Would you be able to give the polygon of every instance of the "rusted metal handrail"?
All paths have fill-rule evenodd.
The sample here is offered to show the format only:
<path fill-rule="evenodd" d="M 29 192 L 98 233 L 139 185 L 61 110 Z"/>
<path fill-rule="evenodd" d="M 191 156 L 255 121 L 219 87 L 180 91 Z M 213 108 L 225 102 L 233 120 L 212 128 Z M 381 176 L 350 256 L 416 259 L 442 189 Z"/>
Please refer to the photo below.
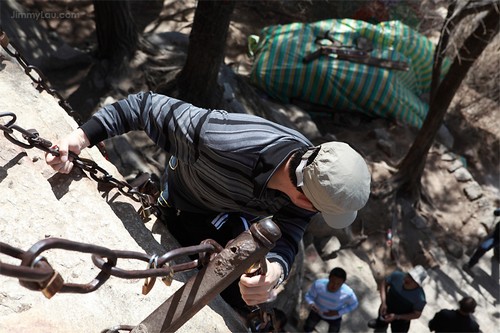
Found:
<path fill-rule="evenodd" d="M 165 284 L 171 283 L 174 273 L 199 268 L 206 264 L 211 256 L 223 248 L 213 240 L 205 240 L 201 245 L 175 249 L 160 256 L 131 251 L 112 250 L 105 247 L 58 238 L 49 238 L 36 242 L 29 250 L 24 251 L 0 241 L 0 253 L 22 260 L 19 266 L 0 262 L 0 274 L 12 277 L 18 278 L 21 285 L 31 290 L 40 291 L 49 299 L 57 293 L 89 293 L 95 291 L 111 276 L 128 279 L 165 277 Z M 66 283 L 60 274 L 52 268 L 47 259 L 40 254 L 51 249 L 58 249 L 91 254 L 93 263 L 101 270 L 91 282 L 85 284 L 77 283 Z M 150 262 L 154 259 L 157 263 L 156 267 L 143 270 L 127 270 L 116 267 L 118 258 Z M 199 253 L 200 259 L 175 265 L 169 263 L 177 258 Z"/>

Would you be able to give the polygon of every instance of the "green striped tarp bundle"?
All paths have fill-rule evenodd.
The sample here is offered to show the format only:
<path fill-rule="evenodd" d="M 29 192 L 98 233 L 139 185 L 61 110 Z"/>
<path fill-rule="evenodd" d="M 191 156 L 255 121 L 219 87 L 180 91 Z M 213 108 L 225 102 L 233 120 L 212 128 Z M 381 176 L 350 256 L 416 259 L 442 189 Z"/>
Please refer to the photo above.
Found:
<path fill-rule="evenodd" d="M 347 19 L 330 19 L 312 23 L 298 23 L 270 26 L 263 29 L 253 50 L 255 57 L 250 76 L 252 82 L 263 89 L 271 96 L 284 102 L 288 102 L 293 98 L 330 107 L 334 110 L 343 111 L 353 110 L 383 117 L 392 118 L 419 128 L 422 124 L 428 110 L 428 105 L 420 98 L 430 92 L 434 51 L 435 47 L 430 40 L 399 21 L 387 21 L 375 25 L 362 21 Z M 364 37 L 371 41 L 374 48 L 370 55 L 374 57 L 407 62 L 410 68 L 409 72 L 389 69 L 337 59 L 335 55 L 322 56 L 308 63 L 303 63 L 303 58 L 320 47 L 315 41 L 317 37 L 325 36 L 327 32 L 336 40 L 347 46 L 354 44 L 358 37 Z M 442 75 L 447 70 L 443 67 Z"/>

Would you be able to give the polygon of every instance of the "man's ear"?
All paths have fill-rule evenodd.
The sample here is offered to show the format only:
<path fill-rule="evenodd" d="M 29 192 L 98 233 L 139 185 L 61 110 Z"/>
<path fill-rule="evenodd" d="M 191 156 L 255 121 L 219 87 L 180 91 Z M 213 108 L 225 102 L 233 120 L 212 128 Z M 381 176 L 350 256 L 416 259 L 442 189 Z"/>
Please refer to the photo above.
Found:
<path fill-rule="evenodd" d="M 297 191 L 298 193 L 295 198 L 295 202 L 294 200 L 295 205 L 301 208 L 306 209 L 312 211 L 316 211 L 316 210 L 311 202 L 306 196 L 305 194 L 299 191 Z"/>

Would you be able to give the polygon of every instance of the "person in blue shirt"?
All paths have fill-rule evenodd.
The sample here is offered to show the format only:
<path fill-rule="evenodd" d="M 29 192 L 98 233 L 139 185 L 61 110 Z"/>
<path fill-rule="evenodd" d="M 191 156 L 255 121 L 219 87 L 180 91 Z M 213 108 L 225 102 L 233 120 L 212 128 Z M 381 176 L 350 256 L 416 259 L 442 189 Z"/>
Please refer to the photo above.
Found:
<path fill-rule="evenodd" d="M 303 328 L 305 332 L 312 332 L 317 324 L 322 320 L 328 322 L 329 326 L 328 332 L 339 332 L 341 324 L 342 316 L 356 309 L 359 303 L 354 292 L 349 286 L 345 284 L 346 278 L 346 273 L 344 269 L 337 267 L 331 270 L 328 279 L 319 279 L 314 282 L 306 294 L 304 298 L 311 310 Z"/>

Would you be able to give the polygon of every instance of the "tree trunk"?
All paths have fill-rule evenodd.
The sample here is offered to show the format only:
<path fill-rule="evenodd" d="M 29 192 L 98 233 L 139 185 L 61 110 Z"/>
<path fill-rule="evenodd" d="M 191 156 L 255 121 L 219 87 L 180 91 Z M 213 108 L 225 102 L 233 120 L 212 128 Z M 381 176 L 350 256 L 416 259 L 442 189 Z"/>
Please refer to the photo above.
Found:
<path fill-rule="evenodd" d="M 100 100 L 110 89 L 112 79 L 121 74 L 123 75 L 123 70 L 134 55 L 137 49 L 138 43 L 138 35 L 132 15 L 130 10 L 128 1 L 94 0 L 96 31 L 98 43 L 98 57 L 101 61 L 94 62 L 87 75 L 82 81 L 78 89 L 68 97 L 68 101 L 72 107 L 76 110 L 83 120 L 89 119 Z"/>
<path fill-rule="evenodd" d="M 130 5 L 128 1 L 93 0 L 95 12 L 96 31 L 98 44 L 98 57 L 110 60 L 117 63 L 117 65 L 129 60 L 133 57 L 137 49 L 138 35 L 133 17 L 130 9 Z"/>
<path fill-rule="evenodd" d="M 221 1 L 199 0 L 196 10 L 192 30 L 190 34 L 187 58 L 186 62 L 177 79 L 177 86 L 179 90 L 179 98 L 194 104 L 200 107 L 211 108 L 217 108 L 222 99 L 222 89 L 218 86 L 217 79 L 221 64 L 223 63 L 224 57 L 225 44 L 230 21 L 230 17 L 235 5 L 235 1 Z"/>
<path fill-rule="evenodd" d="M 454 60 L 447 74 L 437 89 L 434 100 L 430 106 L 429 112 L 418 135 L 406 156 L 399 166 L 395 177 L 400 183 L 400 191 L 410 194 L 411 198 L 416 201 L 420 193 L 421 179 L 425 165 L 428 152 L 441 125 L 447 110 L 455 94 L 470 68 L 499 30 L 499 14 L 495 5 L 480 21 L 476 29 L 468 37 L 463 44 Z"/>

